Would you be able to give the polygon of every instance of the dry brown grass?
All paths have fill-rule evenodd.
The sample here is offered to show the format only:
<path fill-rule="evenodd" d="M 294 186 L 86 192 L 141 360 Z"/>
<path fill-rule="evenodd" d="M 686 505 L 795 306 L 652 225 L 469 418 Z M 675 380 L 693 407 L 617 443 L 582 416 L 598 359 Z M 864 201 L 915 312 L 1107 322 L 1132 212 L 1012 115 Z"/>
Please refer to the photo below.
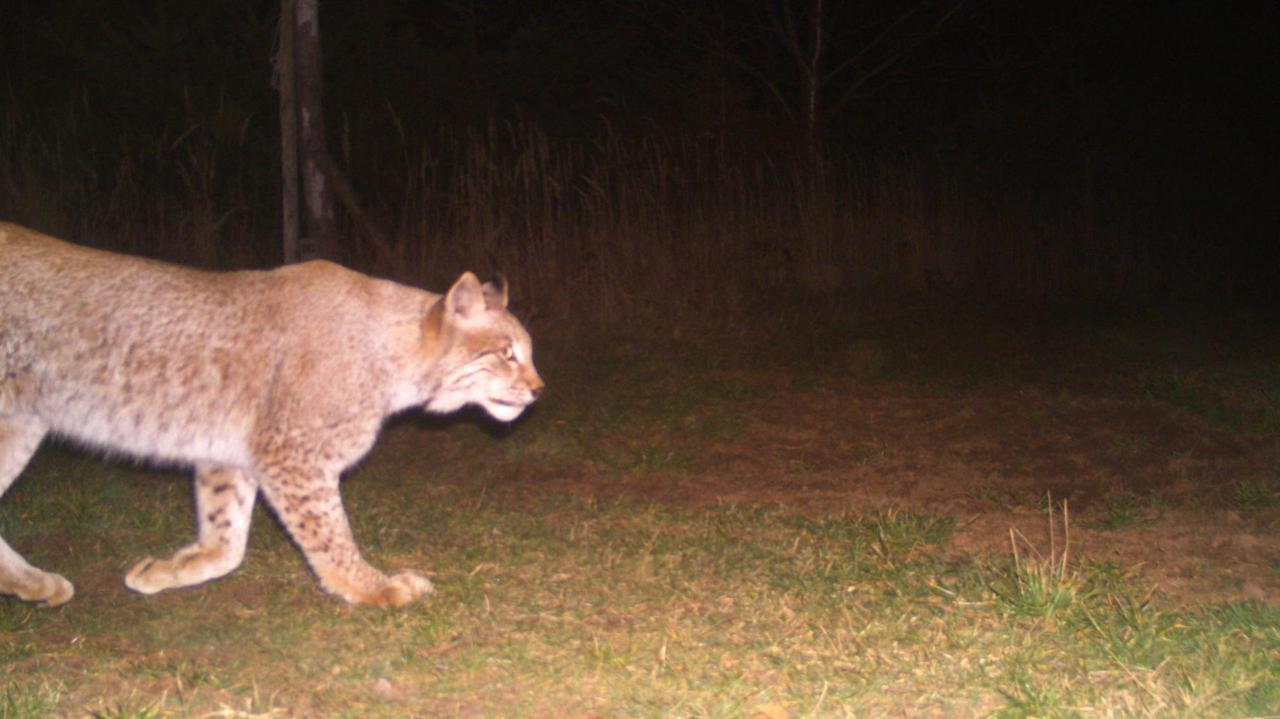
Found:
<path fill-rule="evenodd" d="M 403 194 L 387 208 L 401 208 L 397 266 L 441 283 L 456 267 L 502 268 L 515 277 L 535 309 L 548 315 L 612 320 L 709 309 L 741 315 L 758 307 L 758 296 L 823 297 L 856 291 L 904 297 L 937 297 L 963 293 L 986 297 L 1115 296 L 1142 291 L 1142 262 L 1135 244 L 1105 226 L 1084 204 L 1039 206 L 1021 197 L 1006 207 L 993 207 L 980 188 L 966 187 L 958 172 L 909 160 L 868 164 L 852 161 L 817 171 L 758 154 L 737 153 L 655 133 L 634 139 L 606 133 L 595 144 L 554 143 L 529 124 L 491 124 L 484 132 L 426 147 L 411 164 Z"/>
<path fill-rule="evenodd" d="M 1146 295 L 1154 273 L 1136 238 L 1105 223 L 1082 187 L 1055 181 L 1057 195 L 1046 199 L 1036 187 L 996 194 L 960 167 L 908 158 L 886 160 L 841 159 L 818 171 L 747 147 L 733 148 L 655 132 L 629 137 L 605 129 L 591 142 L 554 141 L 532 123 L 494 121 L 467 134 L 412 138 L 395 121 L 388 124 L 399 136 L 398 156 L 378 159 L 342 154 L 382 241 L 375 242 L 348 225 L 345 261 L 359 268 L 436 288 L 450 281 L 464 268 L 509 274 L 526 313 L 551 320 L 665 322 L 674 316 L 747 317 L 773 297 L 824 298 L 845 294 L 900 298 L 1109 299 Z M 72 113 L 47 128 L 41 118 L 10 108 L 0 124 L 0 216 L 90 244 L 210 267 L 269 266 L 278 258 L 275 161 L 245 141 L 247 125 L 237 133 L 217 132 L 199 122 L 160 138 L 81 138 L 74 129 L 92 119 Z"/>

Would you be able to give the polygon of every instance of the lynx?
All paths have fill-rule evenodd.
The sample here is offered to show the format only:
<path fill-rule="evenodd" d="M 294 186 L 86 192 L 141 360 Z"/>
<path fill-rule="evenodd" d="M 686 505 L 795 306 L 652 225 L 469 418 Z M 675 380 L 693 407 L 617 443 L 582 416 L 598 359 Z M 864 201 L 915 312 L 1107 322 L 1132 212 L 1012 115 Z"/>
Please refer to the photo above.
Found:
<path fill-rule="evenodd" d="M 324 589 L 349 602 L 400 607 L 434 590 L 429 579 L 410 571 L 388 576 L 366 562 L 354 542 L 338 489 L 340 474 L 370 450 L 386 416 L 412 406 L 444 414 L 475 403 L 501 422 L 514 420 L 545 386 L 534 368 L 530 335 L 507 309 L 507 284 L 483 284 L 468 271 L 443 296 L 363 275 L 321 260 L 266 271 L 208 272 L 81 247 L 12 224 L 0 223 L 0 496 L 6 491 L 50 432 L 108 451 L 194 467 L 198 537 L 167 559 L 143 559 L 126 572 L 125 585 L 143 595 L 197 584 L 226 575 L 243 561 L 254 501 L 260 491 L 308 562 Z M 53 607 L 69 601 L 75 590 L 64 577 L 35 568 L 0 538 L 0 592 Z"/>

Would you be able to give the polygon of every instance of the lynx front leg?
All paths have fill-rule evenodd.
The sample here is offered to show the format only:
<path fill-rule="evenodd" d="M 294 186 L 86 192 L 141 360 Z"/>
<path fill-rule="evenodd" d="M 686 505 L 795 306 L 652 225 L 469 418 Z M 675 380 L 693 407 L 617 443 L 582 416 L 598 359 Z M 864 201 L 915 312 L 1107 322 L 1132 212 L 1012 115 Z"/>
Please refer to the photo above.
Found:
<path fill-rule="evenodd" d="M 25 601 L 37 602 L 52 607 L 68 602 L 74 594 L 74 587 L 64 577 L 33 567 L 0 537 L 0 594 L 13 594 Z M 0 496 L 2 496 L 25 466 L 38 447 L 48 427 L 33 415 L 0 415 Z"/>
<path fill-rule="evenodd" d="M 149 557 L 135 564 L 126 575 L 125 584 L 136 592 L 151 594 L 168 589 L 194 585 L 223 576 L 239 566 L 244 556 L 258 483 L 246 472 L 222 466 L 207 465 L 198 467 L 195 487 L 198 522 L 198 539 L 195 543 L 178 550 L 168 560 L 157 560 Z"/>
<path fill-rule="evenodd" d="M 285 470 L 277 468 L 263 477 L 263 494 L 305 557 L 325 589 L 349 602 L 386 606 L 403 606 L 434 590 L 429 580 L 413 572 L 403 572 L 389 577 L 366 562 L 356 546 L 338 489 L 338 477 L 321 471 L 292 468 Z"/>

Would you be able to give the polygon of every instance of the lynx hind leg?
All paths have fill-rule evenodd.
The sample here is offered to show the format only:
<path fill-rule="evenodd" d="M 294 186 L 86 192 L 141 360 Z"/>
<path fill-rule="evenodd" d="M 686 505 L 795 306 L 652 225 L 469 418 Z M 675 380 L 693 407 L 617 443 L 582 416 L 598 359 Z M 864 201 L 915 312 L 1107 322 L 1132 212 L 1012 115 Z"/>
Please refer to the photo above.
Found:
<path fill-rule="evenodd" d="M 25 601 L 36 602 L 51 607 L 66 603 L 74 596 L 73 585 L 63 577 L 33 567 L 0 537 L 0 594 L 13 594 Z M 4 494 L 34 454 L 47 430 L 43 422 L 33 416 L 0 414 L 0 497 Z"/>
<path fill-rule="evenodd" d="M 325 589 L 351 603 L 401 607 L 435 590 L 430 580 L 412 572 L 403 572 L 389 577 L 366 562 L 356 546 L 338 489 L 338 478 L 319 471 L 307 472 L 298 470 L 272 473 L 263 479 L 263 494 L 294 541 L 300 549 Z"/>
<path fill-rule="evenodd" d="M 126 575 L 125 582 L 130 589 L 147 595 L 169 589 L 195 585 L 226 575 L 240 565 L 245 552 L 258 484 L 247 472 L 223 466 L 203 466 L 197 468 L 195 487 L 198 528 L 197 542 L 176 551 L 169 559 L 159 560 L 148 557 L 135 564 Z"/>

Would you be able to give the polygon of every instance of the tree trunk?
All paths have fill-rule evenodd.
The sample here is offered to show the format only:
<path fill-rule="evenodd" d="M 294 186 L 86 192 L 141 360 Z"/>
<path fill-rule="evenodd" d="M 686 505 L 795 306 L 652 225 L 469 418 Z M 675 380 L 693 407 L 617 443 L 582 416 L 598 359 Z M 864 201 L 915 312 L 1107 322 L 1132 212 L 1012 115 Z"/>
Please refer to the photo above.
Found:
<path fill-rule="evenodd" d="M 319 257 L 339 259 L 335 225 L 333 195 L 325 171 L 327 154 L 322 106 L 322 64 L 318 6 L 318 0 L 296 0 L 295 62 L 299 137 L 300 142 L 305 236 L 299 246 L 301 260 Z"/>
<path fill-rule="evenodd" d="M 282 184 L 282 254 L 285 263 L 295 263 L 301 260 L 299 215 L 298 120 L 295 87 L 295 4 L 294 0 L 282 0 L 276 68 L 276 81 L 279 94 L 280 137 Z"/>

